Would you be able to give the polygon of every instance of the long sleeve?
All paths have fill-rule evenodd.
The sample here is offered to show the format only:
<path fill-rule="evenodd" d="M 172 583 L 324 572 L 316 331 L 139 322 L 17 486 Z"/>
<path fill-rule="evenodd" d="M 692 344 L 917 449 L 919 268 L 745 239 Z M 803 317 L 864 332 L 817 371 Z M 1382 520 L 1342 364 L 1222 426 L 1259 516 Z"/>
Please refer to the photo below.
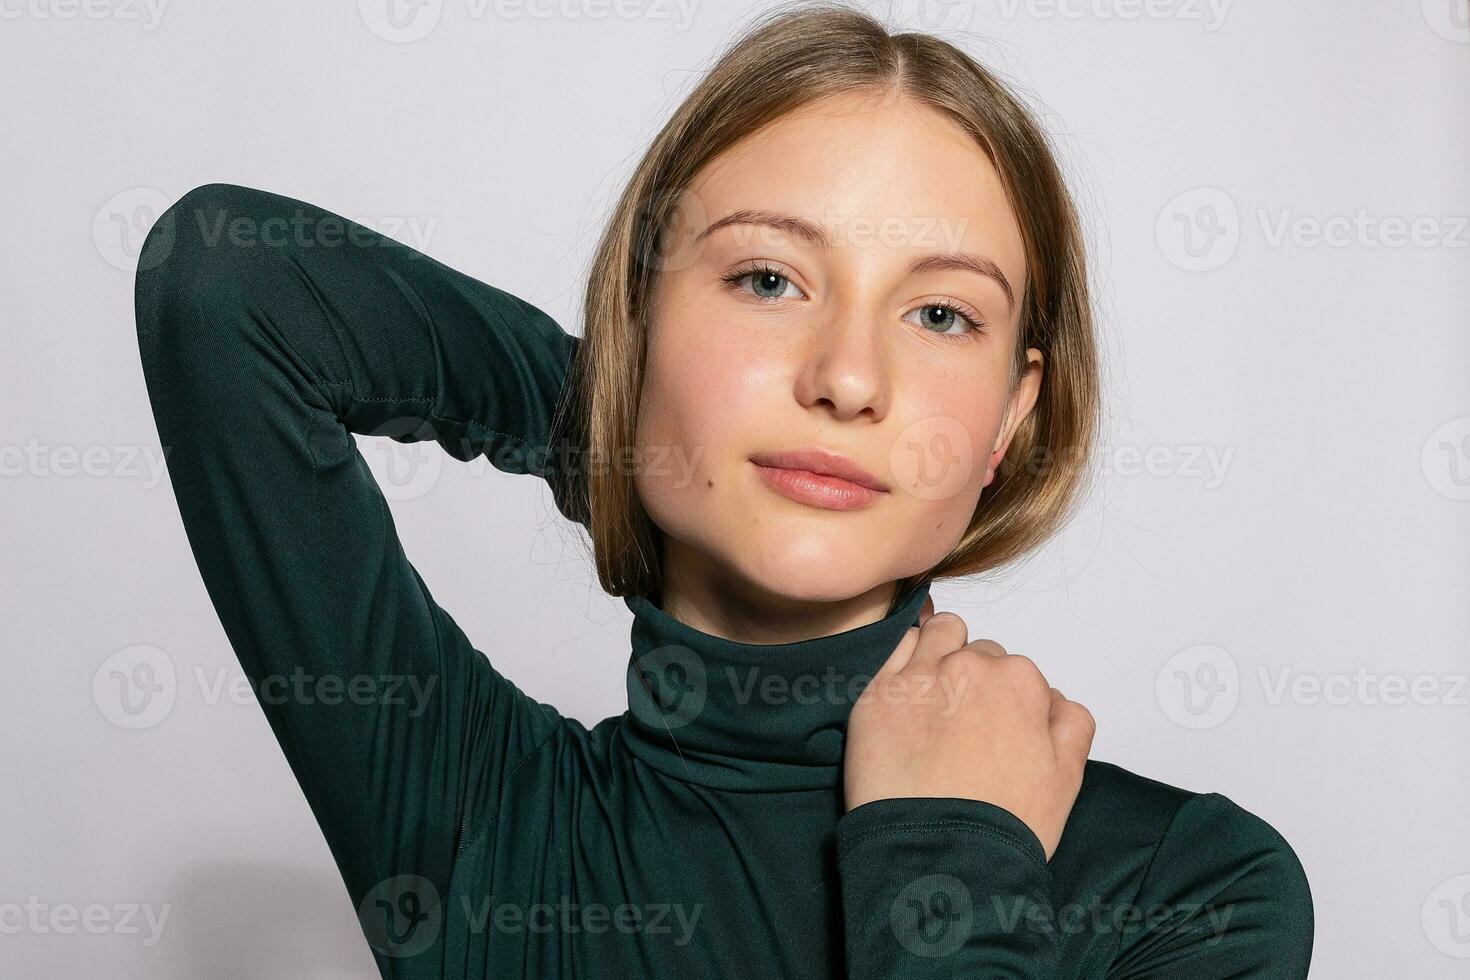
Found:
<path fill-rule="evenodd" d="M 537 308 L 338 215 L 287 197 L 229 184 L 208 184 L 190 191 L 157 220 L 141 252 L 134 293 L 142 369 L 187 538 L 219 620 L 321 828 L 355 905 L 392 877 L 412 874 L 442 895 L 465 836 L 497 809 L 508 773 L 566 722 L 553 708 L 534 701 L 497 672 L 434 599 L 403 551 L 383 496 L 350 433 L 384 433 L 402 443 L 432 439 L 457 460 L 485 454 L 500 471 L 553 477 L 556 455 L 545 452 L 577 341 Z"/>
<path fill-rule="evenodd" d="M 917 980 L 945 977 L 1046 980 L 1056 977 L 1060 946 L 1051 903 L 1052 880 L 1041 843 L 1023 822 L 1004 809 L 978 800 L 932 797 L 878 799 L 855 808 L 838 819 L 836 845 L 843 911 L 847 976 L 852 980 Z"/>
<path fill-rule="evenodd" d="M 1301 980 L 1306 976 L 1313 943 L 1313 908 L 1305 873 L 1290 846 L 1269 824 L 1219 794 L 1195 794 L 1181 801 L 1141 870 L 1135 894 L 1128 901 L 1056 907 L 1051 872 L 1038 839 L 1007 810 L 978 801 L 942 798 L 905 798 L 874 801 L 846 813 L 837 825 L 837 849 L 846 939 L 847 975 L 854 980 L 887 980 L 950 977 L 1034 980 L 1062 980 L 1064 946 L 1090 928 L 1113 946 L 1112 956 L 1103 958 L 1110 980 Z"/>

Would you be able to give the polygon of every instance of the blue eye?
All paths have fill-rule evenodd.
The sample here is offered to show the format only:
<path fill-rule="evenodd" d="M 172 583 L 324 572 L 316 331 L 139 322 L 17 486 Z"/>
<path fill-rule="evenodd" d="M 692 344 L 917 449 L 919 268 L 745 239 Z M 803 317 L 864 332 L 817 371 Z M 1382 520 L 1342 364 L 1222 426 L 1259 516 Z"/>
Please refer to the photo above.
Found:
<path fill-rule="evenodd" d="M 946 339 L 962 339 L 971 331 L 980 332 L 984 330 L 984 321 L 976 314 L 967 308 L 951 302 L 932 302 L 919 307 L 913 312 L 921 314 L 919 326 Z M 957 322 L 962 323 L 964 328 L 959 334 L 951 334 L 947 332 Z M 937 316 L 937 323 L 930 317 Z"/>
<path fill-rule="evenodd" d="M 971 332 L 980 333 L 985 331 L 986 326 L 982 317 L 969 307 L 954 301 L 934 301 L 918 307 L 906 317 L 919 313 L 923 322 L 914 324 L 930 333 L 948 340 L 966 340 Z M 769 263 L 759 262 L 738 269 L 721 277 L 721 281 L 732 290 L 747 292 L 763 302 L 774 302 L 787 297 L 787 288 L 795 290 L 798 296 L 803 295 L 790 278 Z M 964 328 L 957 333 L 949 332 L 958 322 Z"/>
<path fill-rule="evenodd" d="M 739 288 L 744 281 L 752 281 L 751 292 L 759 299 L 770 301 L 782 298 L 786 286 L 795 286 L 788 277 L 769 265 L 763 264 L 740 270 L 721 277 L 723 282 L 732 288 Z"/>

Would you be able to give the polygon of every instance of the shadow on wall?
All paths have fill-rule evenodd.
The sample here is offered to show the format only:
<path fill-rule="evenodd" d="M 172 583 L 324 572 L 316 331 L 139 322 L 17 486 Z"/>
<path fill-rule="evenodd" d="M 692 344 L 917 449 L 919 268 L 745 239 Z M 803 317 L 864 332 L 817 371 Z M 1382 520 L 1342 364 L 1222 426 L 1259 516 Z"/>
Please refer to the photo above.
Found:
<path fill-rule="evenodd" d="M 174 889 L 176 921 L 167 923 L 172 935 L 170 967 L 154 976 L 209 977 L 213 980 L 360 980 L 379 976 L 374 958 L 357 919 L 349 895 L 340 877 L 279 864 L 219 862 L 194 864 L 185 870 Z"/>

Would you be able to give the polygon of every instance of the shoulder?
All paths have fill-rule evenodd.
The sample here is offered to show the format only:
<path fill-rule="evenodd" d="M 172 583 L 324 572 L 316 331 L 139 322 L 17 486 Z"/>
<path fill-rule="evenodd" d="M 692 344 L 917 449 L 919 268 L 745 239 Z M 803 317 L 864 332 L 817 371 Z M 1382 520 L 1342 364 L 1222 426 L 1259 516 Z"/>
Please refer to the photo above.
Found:
<path fill-rule="evenodd" d="M 1313 934 L 1312 898 L 1305 872 L 1293 848 L 1269 822 L 1220 793 L 1191 791 L 1145 777 L 1110 763 L 1089 760 L 1083 783 L 1054 860 L 1058 882 L 1078 898 L 1099 896 L 1106 889 L 1136 927 L 1121 931 L 1115 948 L 1119 962 L 1135 967 L 1162 957 L 1179 957 L 1179 963 L 1216 966 L 1250 976 L 1292 977 L 1305 975 Z"/>
<path fill-rule="evenodd" d="M 1101 857 L 1104 850 L 1131 854 L 1137 867 L 1139 889 L 1167 890 L 1173 882 L 1197 879 L 1199 871 L 1211 869 L 1234 876 L 1274 879 L 1287 893 L 1306 898 L 1306 877 L 1296 853 L 1283 836 L 1266 820 L 1222 794 L 1185 789 L 1137 774 L 1107 761 L 1088 760 L 1080 791 L 1063 835 L 1063 845 L 1070 844 L 1081 855 Z"/>

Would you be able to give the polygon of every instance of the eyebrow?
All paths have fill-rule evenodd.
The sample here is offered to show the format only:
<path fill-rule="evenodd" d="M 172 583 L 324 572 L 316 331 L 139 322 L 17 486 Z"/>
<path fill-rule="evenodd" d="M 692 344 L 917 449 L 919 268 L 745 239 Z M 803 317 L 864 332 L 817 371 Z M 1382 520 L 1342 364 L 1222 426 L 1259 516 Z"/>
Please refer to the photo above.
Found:
<path fill-rule="evenodd" d="M 696 244 L 717 230 L 731 225 L 744 224 L 771 227 L 800 239 L 810 245 L 826 250 L 832 248 L 832 240 L 825 230 L 814 222 L 792 215 L 760 209 L 740 209 L 717 220 L 695 237 Z M 995 262 L 987 257 L 964 252 L 945 252 L 927 255 L 915 260 L 910 267 L 909 274 L 940 271 L 966 271 L 995 280 L 1005 294 L 1010 309 L 1014 309 L 1015 297 L 1011 284 Z"/>

